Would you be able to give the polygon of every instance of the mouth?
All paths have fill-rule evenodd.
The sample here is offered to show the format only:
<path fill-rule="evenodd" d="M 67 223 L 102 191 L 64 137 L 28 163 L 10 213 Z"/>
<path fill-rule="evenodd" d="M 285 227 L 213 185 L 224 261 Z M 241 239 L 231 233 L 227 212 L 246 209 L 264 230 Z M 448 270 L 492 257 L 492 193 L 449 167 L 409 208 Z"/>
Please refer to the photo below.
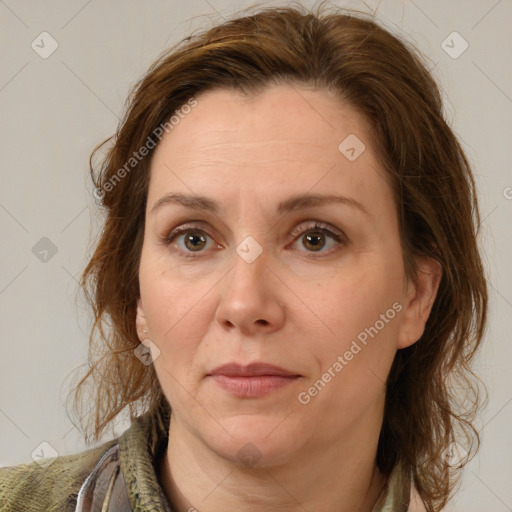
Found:
<path fill-rule="evenodd" d="M 234 363 L 230 363 L 216 368 L 206 376 L 210 378 L 225 391 L 235 396 L 242 398 L 257 398 L 287 386 L 301 378 L 301 375 L 283 368 L 266 363 L 254 363 L 245 366 Z"/>

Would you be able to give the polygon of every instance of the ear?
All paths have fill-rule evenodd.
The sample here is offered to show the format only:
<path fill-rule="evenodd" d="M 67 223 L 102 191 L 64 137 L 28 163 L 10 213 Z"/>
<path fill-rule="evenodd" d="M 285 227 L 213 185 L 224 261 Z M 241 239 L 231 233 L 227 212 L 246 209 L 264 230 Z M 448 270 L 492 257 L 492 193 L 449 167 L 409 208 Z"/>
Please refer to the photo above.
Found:
<path fill-rule="evenodd" d="M 150 337 L 144 312 L 142 301 L 139 297 L 137 300 L 136 324 L 136 328 L 139 340 L 143 343 Z"/>
<path fill-rule="evenodd" d="M 440 263 L 432 258 L 420 257 L 415 258 L 418 267 L 417 274 L 418 283 L 416 287 L 412 281 L 408 281 L 406 288 L 406 296 L 404 305 L 404 312 L 398 338 L 397 349 L 405 348 L 413 344 L 420 339 L 423 333 L 435 299 L 437 294 L 442 275 L 442 268 Z"/>

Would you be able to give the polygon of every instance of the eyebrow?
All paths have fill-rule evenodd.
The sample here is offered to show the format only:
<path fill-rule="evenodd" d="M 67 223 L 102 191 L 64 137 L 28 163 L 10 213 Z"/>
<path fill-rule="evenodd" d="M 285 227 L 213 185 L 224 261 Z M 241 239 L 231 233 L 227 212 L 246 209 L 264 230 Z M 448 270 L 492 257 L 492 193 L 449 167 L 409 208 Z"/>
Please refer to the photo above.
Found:
<path fill-rule="evenodd" d="M 368 216 L 371 216 L 367 209 L 360 203 L 354 199 L 345 196 L 330 194 L 299 194 L 291 197 L 278 204 L 276 211 L 278 215 L 288 212 L 334 203 L 346 205 L 358 210 Z M 204 196 L 191 195 L 187 195 L 179 193 L 170 193 L 165 195 L 155 202 L 151 210 L 150 214 L 152 214 L 161 207 L 166 204 L 179 204 L 185 207 L 201 211 L 207 211 L 217 215 L 220 210 L 219 203 L 212 199 Z"/>

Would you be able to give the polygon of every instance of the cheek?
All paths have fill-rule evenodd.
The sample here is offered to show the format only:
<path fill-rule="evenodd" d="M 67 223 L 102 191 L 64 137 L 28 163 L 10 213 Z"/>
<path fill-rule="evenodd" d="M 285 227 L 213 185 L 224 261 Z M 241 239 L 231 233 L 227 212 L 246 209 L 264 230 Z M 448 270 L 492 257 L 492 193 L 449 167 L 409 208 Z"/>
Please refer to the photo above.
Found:
<path fill-rule="evenodd" d="M 317 336 L 311 349 L 320 362 L 320 371 L 312 376 L 308 384 L 314 386 L 313 394 L 318 393 L 317 406 L 338 404 L 337 411 L 360 407 L 361 411 L 384 390 L 384 385 L 396 351 L 396 345 L 403 306 L 400 302 L 401 276 L 400 266 L 377 260 L 368 255 L 367 264 L 352 267 L 349 272 L 340 274 L 329 280 L 318 284 L 310 294 L 308 303 L 321 320 L 323 335 Z M 338 415 L 334 412 L 331 418 L 335 422 Z"/>
<path fill-rule="evenodd" d="M 307 302 L 331 334 L 330 341 L 340 341 L 340 346 L 335 349 L 342 348 L 342 343 L 354 338 L 360 333 L 378 322 L 377 327 L 383 327 L 379 321 L 381 315 L 392 309 L 388 316 L 397 317 L 393 304 L 401 299 L 401 290 L 402 276 L 400 268 L 394 268 L 384 262 L 372 261 L 372 258 L 367 258 L 367 262 L 341 271 L 318 283 L 314 288 L 309 290 Z M 399 322 L 385 322 L 385 328 L 381 331 L 390 331 L 390 326 Z"/>
<path fill-rule="evenodd" d="M 190 406 L 187 400 L 187 393 L 183 394 L 184 390 L 194 395 L 198 376 L 203 368 L 198 368 L 196 360 L 200 344 L 205 337 L 208 329 L 208 313 L 206 309 L 205 302 L 200 300 L 204 293 L 195 293 L 191 284 L 187 283 L 180 284 L 173 280 L 162 278 L 148 281 L 144 288 L 141 279 L 141 292 L 144 302 L 146 320 L 152 341 L 157 345 L 160 351 L 159 357 L 154 360 L 154 366 L 159 381 L 168 401 L 175 407 L 181 410 L 180 404 Z"/>
<path fill-rule="evenodd" d="M 163 341 L 168 337 L 172 337 L 174 332 L 183 329 L 185 325 L 192 330 L 197 326 L 197 322 L 191 322 L 190 318 L 199 316 L 196 311 L 201 309 L 202 299 L 205 293 L 205 283 L 203 278 L 198 285 L 198 280 L 191 277 L 189 272 L 181 270 L 172 266 L 172 259 L 160 248 L 155 248 L 149 243 L 143 247 L 139 271 L 140 291 L 146 318 L 152 333 Z"/>
<path fill-rule="evenodd" d="M 204 292 L 195 291 L 188 286 L 179 287 L 176 282 L 168 286 L 163 280 L 152 286 L 145 298 L 145 313 L 149 332 L 162 351 L 171 352 L 175 355 L 188 354 L 192 355 L 194 350 L 204 337 L 210 323 L 211 313 L 207 300 L 203 298 Z"/>
<path fill-rule="evenodd" d="M 139 274 L 140 290 L 147 326 L 153 342 L 157 345 L 161 352 L 162 358 L 155 361 L 155 368 L 165 366 L 171 373 L 178 372 L 183 373 L 190 365 L 195 351 L 205 334 L 208 324 L 207 300 L 205 300 L 205 287 L 203 282 L 200 286 L 192 280 L 184 278 L 178 278 L 168 270 L 162 270 L 162 266 L 154 263 L 150 258 L 142 258 Z"/>

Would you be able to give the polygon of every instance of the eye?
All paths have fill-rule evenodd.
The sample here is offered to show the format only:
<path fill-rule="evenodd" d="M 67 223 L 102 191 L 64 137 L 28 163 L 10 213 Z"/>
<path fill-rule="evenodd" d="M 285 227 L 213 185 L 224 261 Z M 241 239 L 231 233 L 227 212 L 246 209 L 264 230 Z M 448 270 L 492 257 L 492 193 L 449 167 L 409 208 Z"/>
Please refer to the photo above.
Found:
<path fill-rule="evenodd" d="M 185 224 L 173 230 L 166 239 L 167 244 L 171 244 L 176 238 L 178 242 L 182 240 L 182 244 L 178 244 L 178 250 L 188 257 L 194 255 L 189 253 L 196 253 L 205 252 L 203 249 L 208 246 L 208 238 L 211 242 L 210 245 L 212 244 L 211 237 L 206 233 L 193 224 Z M 217 248 L 222 247 L 217 244 Z"/>
<path fill-rule="evenodd" d="M 167 245 L 176 244 L 179 252 L 186 257 L 198 257 L 213 245 L 218 249 L 223 248 L 219 244 L 215 244 L 211 238 L 204 230 L 200 229 L 194 224 L 185 224 L 176 228 L 166 237 L 165 241 Z M 340 244 L 347 243 L 343 233 L 330 229 L 329 225 L 318 222 L 314 222 L 307 225 L 301 225 L 294 229 L 291 234 L 294 238 L 301 237 L 300 240 L 310 253 L 322 253 L 329 252 L 333 248 L 328 247 L 327 250 L 322 250 L 328 245 L 328 239 L 332 239 L 331 245 L 335 246 Z M 294 241 L 296 244 L 299 240 Z"/>
<path fill-rule="evenodd" d="M 344 243 L 345 239 L 344 235 L 340 232 L 329 229 L 329 225 L 323 223 L 315 222 L 312 224 L 299 226 L 291 233 L 295 237 L 302 237 L 294 243 L 301 241 L 303 246 L 307 248 L 309 252 L 328 252 L 333 248 L 328 246 L 327 250 L 321 250 L 329 245 L 327 239 L 335 240 L 334 246 Z"/>

